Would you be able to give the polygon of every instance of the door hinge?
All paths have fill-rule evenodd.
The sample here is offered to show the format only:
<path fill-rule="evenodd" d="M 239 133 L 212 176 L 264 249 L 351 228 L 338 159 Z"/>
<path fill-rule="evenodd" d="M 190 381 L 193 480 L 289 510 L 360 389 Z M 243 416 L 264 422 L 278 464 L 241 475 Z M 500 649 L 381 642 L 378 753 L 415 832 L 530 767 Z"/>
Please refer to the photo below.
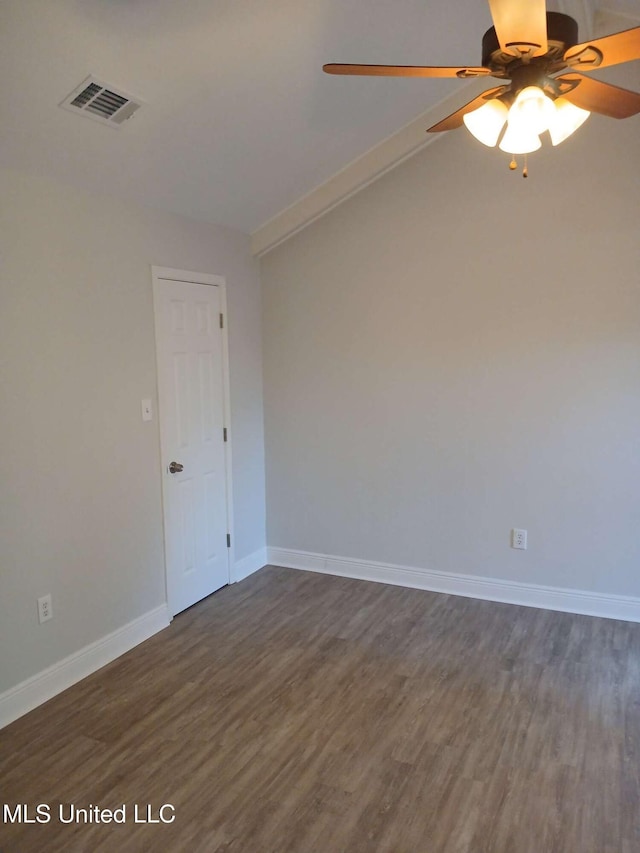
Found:
<path fill-rule="evenodd" d="M 223 329 L 224 327 L 224 317 L 222 313 L 220 313 L 219 316 L 220 328 Z"/>
<path fill-rule="evenodd" d="M 227 429 L 225 426 L 223 429 L 223 441 L 226 442 L 227 442 L 228 438 L 227 437 Z"/>
<path fill-rule="evenodd" d="M 227 548 L 230 548 L 231 546 L 231 536 L 228 532 L 227 537 Z"/>

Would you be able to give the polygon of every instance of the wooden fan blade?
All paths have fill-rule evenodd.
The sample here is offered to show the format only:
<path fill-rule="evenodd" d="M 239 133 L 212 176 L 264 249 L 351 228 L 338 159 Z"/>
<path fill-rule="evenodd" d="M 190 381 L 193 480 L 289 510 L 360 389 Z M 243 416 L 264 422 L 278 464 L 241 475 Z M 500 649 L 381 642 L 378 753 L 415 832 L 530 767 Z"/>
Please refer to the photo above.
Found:
<path fill-rule="evenodd" d="M 490 74 L 490 69 L 483 67 L 438 67 L 349 64 L 332 63 L 323 65 L 323 71 L 330 74 L 343 75 L 403 77 L 444 78 L 458 77 L 462 78 L 482 76 Z"/>
<path fill-rule="evenodd" d="M 446 131 L 458 128 L 463 124 L 463 119 L 464 115 L 480 107 L 490 99 L 497 97 L 508 89 L 508 86 L 502 86 L 487 90 L 435 125 L 429 128 L 427 132 L 433 133 Z"/>
<path fill-rule="evenodd" d="M 556 78 L 557 81 L 578 84 L 562 96 L 577 107 L 611 117 L 620 119 L 629 117 L 640 112 L 640 93 L 633 92 L 580 74 L 567 74 Z"/>
<path fill-rule="evenodd" d="M 564 61 L 573 68 L 580 70 L 590 70 L 588 68 L 605 67 L 630 61 L 640 59 L 640 26 L 592 41 L 573 46 L 565 52 Z"/>
<path fill-rule="evenodd" d="M 524 53 L 534 56 L 546 54 L 548 48 L 547 35 L 546 5 L 545 0 L 489 0 L 489 5 L 500 47 L 504 52 L 518 56 Z"/>

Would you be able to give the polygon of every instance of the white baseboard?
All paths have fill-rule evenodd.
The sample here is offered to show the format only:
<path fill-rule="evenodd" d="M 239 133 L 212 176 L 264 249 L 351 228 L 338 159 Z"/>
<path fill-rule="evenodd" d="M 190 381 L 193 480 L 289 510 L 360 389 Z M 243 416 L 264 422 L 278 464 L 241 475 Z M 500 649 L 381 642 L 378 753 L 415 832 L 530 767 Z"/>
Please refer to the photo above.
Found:
<path fill-rule="evenodd" d="M 171 620 L 165 603 L 104 637 L 92 643 L 19 684 L 0 695 L 0 729 L 112 661 L 169 625 Z"/>
<path fill-rule="evenodd" d="M 236 562 L 234 566 L 234 582 L 239 582 L 268 564 L 267 555 L 267 551 L 266 547 L 257 550 Z"/>
<path fill-rule="evenodd" d="M 552 587 L 484 577 L 464 575 L 320 554 L 275 547 L 267 547 L 268 562 L 274 565 L 443 593 L 551 610 L 636 622 L 640 622 L 640 598 Z"/>

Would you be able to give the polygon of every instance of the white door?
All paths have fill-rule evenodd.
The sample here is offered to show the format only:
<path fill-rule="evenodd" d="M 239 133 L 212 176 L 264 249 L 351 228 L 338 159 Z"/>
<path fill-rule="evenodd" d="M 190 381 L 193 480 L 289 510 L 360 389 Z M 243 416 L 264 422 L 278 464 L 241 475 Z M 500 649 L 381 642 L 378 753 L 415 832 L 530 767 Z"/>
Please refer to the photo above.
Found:
<path fill-rule="evenodd" d="M 229 520 L 225 441 L 227 437 L 225 425 L 226 342 L 223 338 L 223 286 L 175 280 L 154 268 L 154 290 L 163 484 L 167 593 L 169 609 L 175 615 L 229 582 Z"/>

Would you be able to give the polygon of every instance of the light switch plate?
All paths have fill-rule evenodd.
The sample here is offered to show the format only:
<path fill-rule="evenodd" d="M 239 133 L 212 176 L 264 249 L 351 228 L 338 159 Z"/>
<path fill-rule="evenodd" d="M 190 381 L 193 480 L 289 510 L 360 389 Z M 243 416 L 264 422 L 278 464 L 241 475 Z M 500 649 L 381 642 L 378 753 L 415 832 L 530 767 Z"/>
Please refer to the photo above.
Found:
<path fill-rule="evenodd" d="M 151 421 L 153 417 L 152 408 L 152 403 L 151 399 L 142 399 L 141 403 L 142 415 L 142 420 L 146 422 Z"/>

